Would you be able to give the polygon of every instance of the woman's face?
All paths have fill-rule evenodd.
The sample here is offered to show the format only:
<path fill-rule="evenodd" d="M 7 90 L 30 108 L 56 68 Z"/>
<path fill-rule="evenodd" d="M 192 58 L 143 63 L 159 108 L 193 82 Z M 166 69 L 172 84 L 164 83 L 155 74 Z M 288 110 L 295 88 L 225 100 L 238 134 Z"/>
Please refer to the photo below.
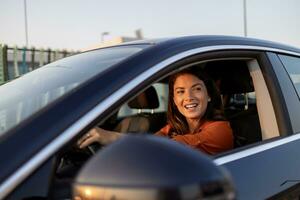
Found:
<path fill-rule="evenodd" d="M 174 87 L 173 89 L 174 95 L 174 99 L 173 99 L 176 106 L 179 111 L 187 120 L 187 121 L 192 120 L 200 120 L 205 113 L 207 108 L 207 105 L 210 100 L 210 98 L 208 95 L 207 89 L 203 81 L 201 80 L 197 77 L 191 74 L 182 74 L 177 77 L 174 83 Z"/>

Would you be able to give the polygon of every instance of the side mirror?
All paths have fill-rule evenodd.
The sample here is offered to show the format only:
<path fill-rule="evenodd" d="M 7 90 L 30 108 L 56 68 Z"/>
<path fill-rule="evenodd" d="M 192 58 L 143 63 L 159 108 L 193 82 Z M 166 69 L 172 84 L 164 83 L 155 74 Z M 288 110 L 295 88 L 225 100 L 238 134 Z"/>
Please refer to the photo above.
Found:
<path fill-rule="evenodd" d="M 235 199 L 235 194 L 233 186 L 228 174 L 224 169 L 218 166 L 207 156 L 198 151 L 192 149 L 183 145 L 165 138 L 147 135 L 149 136 L 126 136 L 100 151 L 83 167 L 77 176 L 73 185 L 73 200 L 80 200 L 90 199 L 97 200 L 115 200 L 119 199 L 134 200 L 184 200 L 215 199 Z"/>

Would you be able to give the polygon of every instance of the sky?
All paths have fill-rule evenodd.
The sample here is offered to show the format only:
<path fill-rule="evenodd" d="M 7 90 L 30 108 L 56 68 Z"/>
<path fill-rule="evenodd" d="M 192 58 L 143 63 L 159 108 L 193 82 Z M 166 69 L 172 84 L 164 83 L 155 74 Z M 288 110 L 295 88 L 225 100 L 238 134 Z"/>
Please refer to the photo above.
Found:
<path fill-rule="evenodd" d="M 243 0 L 126 0 L 26 0 L 27 4 L 28 38 L 29 47 L 76 50 L 86 48 L 101 43 L 102 32 L 110 32 L 104 39 L 122 36 L 134 37 L 136 29 L 141 29 L 144 37 L 148 39 L 193 35 L 224 35 L 245 36 L 244 27 L 244 19 Z M 247 36 L 253 38 L 259 38 L 288 44 L 293 46 L 300 47 L 300 0 L 246 0 L 247 10 Z M 0 0 L 0 25 L 0 44 L 15 45 L 22 47 L 26 44 L 25 29 L 24 0 Z"/>

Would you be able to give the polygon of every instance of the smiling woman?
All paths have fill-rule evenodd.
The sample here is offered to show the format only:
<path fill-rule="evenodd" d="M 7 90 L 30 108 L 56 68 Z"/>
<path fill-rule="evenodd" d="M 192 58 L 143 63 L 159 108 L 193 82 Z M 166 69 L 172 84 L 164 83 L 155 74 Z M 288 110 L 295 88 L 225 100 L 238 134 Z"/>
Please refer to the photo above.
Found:
<path fill-rule="evenodd" d="M 223 114 L 222 102 L 214 83 L 204 72 L 199 69 L 187 69 L 171 76 L 169 83 L 168 123 L 168 124 L 155 135 L 167 136 L 174 140 L 190 146 L 208 154 L 217 154 L 233 148 L 233 134 L 229 122 L 225 121 L 225 118 Z"/>

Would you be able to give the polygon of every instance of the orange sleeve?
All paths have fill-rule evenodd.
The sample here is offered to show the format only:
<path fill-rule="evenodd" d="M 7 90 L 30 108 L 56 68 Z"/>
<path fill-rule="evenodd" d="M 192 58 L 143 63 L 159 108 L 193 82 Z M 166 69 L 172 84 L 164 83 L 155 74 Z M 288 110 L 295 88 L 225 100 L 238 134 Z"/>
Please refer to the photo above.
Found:
<path fill-rule="evenodd" d="M 192 134 L 178 135 L 173 137 L 173 140 L 177 141 L 184 144 L 191 146 L 206 153 L 211 155 L 223 152 L 227 150 L 229 150 L 233 148 L 233 134 L 229 122 L 225 121 L 215 121 L 209 123 L 203 127 L 202 126 L 202 130 L 198 133 Z"/>
<path fill-rule="evenodd" d="M 169 132 L 171 128 L 172 127 L 168 124 L 162 128 L 153 135 L 159 136 L 163 136 L 167 137 Z"/>

